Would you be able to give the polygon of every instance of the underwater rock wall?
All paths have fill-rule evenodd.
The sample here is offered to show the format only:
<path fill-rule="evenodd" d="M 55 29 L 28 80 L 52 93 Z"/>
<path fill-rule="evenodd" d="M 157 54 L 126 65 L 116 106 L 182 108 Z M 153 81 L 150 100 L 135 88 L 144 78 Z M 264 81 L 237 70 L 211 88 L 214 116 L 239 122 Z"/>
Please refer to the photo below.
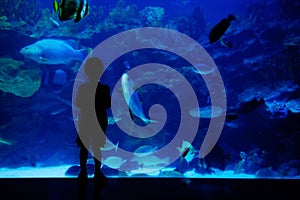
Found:
<path fill-rule="evenodd" d="M 39 89 L 41 84 L 41 73 L 39 69 L 22 69 L 21 70 L 19 61 L 14 60 L 9 58 L 0 58 L 0 67 L 1 65 L 0 74 L 0 88 L 4 93 L 8 92 L 20 97 L 29 97 L 36 93 Z"/>

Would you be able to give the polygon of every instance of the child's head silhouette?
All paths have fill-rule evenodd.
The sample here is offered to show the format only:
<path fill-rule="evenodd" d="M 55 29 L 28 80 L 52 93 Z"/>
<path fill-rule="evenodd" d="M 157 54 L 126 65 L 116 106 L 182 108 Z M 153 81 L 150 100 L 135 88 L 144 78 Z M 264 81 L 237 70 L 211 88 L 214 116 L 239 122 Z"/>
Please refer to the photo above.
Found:
<path fill-rule="evenodd" d="M 99 58 L 95 57 L 92 57 L 87 59 L 84 67 L 85 73 L 89 78 L 90 81 L 98 81 L 101 74 L 102 74 L 103 70 L 103 64 L 101 60 Z"/>

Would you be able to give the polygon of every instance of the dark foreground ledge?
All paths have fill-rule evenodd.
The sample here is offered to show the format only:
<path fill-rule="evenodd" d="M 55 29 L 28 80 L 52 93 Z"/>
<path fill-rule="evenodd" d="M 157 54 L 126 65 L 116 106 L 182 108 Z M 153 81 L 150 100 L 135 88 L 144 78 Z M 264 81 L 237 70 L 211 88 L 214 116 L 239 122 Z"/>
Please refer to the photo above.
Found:
<path fill-rule="evenodd" d="M 292 199 L 293 195 L 299 195 L 300 185 L 300 180 L 289 180 L 279 179 L 275 180 L 265 179 L 192 179 L 170 178 L 109 178 L 110 184 L 100 189 L 95 189 L 91 178 L 86 188 L 81 188 L 76 185 L 74 178 L 23 178 L 21 179 L 15 178 L 13 179 L 0 179 L 0 199 L 20 199 L 57 200 L 94 199 L 119 199 L 164 199 L 168 200 L 175 199 L 196 199 L 198 200 L 205 199 Z"/>

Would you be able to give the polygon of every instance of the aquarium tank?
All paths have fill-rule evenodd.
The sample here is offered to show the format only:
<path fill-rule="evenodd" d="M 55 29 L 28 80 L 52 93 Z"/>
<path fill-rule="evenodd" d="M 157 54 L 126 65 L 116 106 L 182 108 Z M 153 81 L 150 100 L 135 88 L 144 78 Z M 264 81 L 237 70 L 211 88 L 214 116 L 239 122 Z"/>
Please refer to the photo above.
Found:
<path fill-rule="evenodd" d="M 0 19 L 0 178 L 47 177 L 76 177 L 79 172 L 79 147 L 76 142 L 78 134 L 78 88 L 88 80 L 83 69 L 88 58 L 95 58 L 104 65 L 98 80 L 110 87 L 111 107 L 107 110 L 108 120 L 105 145 L 101 147 L 102 172 L 109 177 L 164 177 L 255 179 L 263 178 L 278 179 L 300 179 L 300 3 L 296 0 L 238 0 L 234 1 L 212 0 L 95 0 L 79 1 L 75 12 L 71 13 L 71 0 L 44 1 L 40 0 L 0 0 Z M 87 163 L 89 176 L 93 174 L 93 152 L 91 148 Z M 90 118 L 95 118 L 93 111 Z"/>

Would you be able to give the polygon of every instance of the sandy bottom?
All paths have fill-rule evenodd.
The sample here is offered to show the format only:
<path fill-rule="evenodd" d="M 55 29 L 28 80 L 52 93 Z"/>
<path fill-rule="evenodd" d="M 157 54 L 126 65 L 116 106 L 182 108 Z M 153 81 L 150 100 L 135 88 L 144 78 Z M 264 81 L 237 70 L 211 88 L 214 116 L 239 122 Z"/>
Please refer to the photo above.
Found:
<path fill-rule="evenodd" d="M 245 174 L 236 174 L 232 171 L 218 171 L 213 174 L 199 174 L 192 171 L 188 171 L 182 175 L 178 173 L 174 172 L 172 168 L 166 168 L 160 171 L 153 171 L 153 169 L 144 169 L 134 170 L 130 172 L 125 175 L 115 176 L 107 176 L 110 178 L 116 178 L 121 177 L 123 178 L 130 177 L 153 178 L 157 177 L 176 178 L 182 177 L 189 178 L 238 178 L 236 179 L 245 178 L 257 178 L 253 175 Z M 63 166 L 45 167 L 32 167 L 10 168 L 0 168 L 0 178 L 74 178 L 74 176 L 65 175 L 65 172 L 73 165 L 61 165 Z M 161 173 L 163 170 L 163 176 Z M 146 174 L 148 175 L 141 175 Z"/>
<path fill-rule="evenodd" d="M 212 174 L 200 174 L 193 171 L 188 171 L 183 174 L 174 171 L 174 168 L 166 168 L 159 170 L 147 169 L 143 169 L 133 170 L 129 172 L 124 173 L 120 173 L 120 175 L 108 176 L 110 178 L 128 178 L 132 177 L 137 178 L 216 178 L 221 179 L 219 178 L 230 179 L 260 179 L 254 175 L 248 174 L 234 174 L 234 171 L 230 170 L 226 171 L 216 171 Z M 44 167 L 32 167 L 10 168 L 0 168 L 0 178 L 73 178 L 77 176 L 65 175 L 65 172 L 73 165 L 60 165 L 62 166 Z M 263 178 L 276 179 L 299 179 L 300 181 L 300 176 L 295 176 L 293 177 L 265 177 Z M 88 176 L 92 178 L 92 175 Z"/>

